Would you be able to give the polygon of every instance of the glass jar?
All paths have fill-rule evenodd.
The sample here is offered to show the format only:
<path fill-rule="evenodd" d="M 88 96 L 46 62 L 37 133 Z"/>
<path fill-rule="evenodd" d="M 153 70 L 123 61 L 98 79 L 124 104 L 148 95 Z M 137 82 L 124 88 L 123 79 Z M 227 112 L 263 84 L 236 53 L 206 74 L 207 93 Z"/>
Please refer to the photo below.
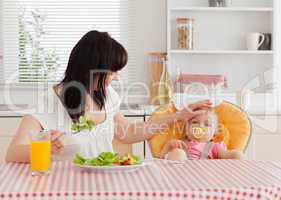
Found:
<path fill-rule="evenodd" d="M 193 39 L 194 41 L 194 19 L 190 18 L 177 18 L 177 46 L 180 50 L 181 49 L 193 50 L 194 48 Z"/>

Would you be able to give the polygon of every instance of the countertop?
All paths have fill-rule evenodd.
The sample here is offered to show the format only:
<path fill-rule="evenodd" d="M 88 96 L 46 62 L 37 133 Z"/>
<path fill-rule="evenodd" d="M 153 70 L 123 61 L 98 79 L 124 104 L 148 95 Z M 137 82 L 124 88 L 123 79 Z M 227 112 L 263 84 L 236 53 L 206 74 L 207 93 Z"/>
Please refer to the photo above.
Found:
<path fill-rule="evenodd" d="M 130 117 L 139 117 L 150 116 L 158 107 L 159 106 L 149 105 L 145 105 L 131 104 L 128 106 L 121 105 L 120 108 L 121 113 L 126 116 Z M 29 108 L 25 105 L 16 105 L 16 107 L 12 107 L 7 105 L 1 104 L 0 105 L 0 117 L 21 117 L 27 114 L 29 114 L 36 113 L 36 109 L 32 108 Z M 263 107 L 251 107 L 245 110 L 249 114 L 249 116 L 280 116 L 281 114 L 278 110 L 277 108 L 271 107 L 267 107 L 266 109 Z"/>
<path fill-rule="evenodd" d="M 148 105 L 142 105 L 132 104 L 128 106 L 121 105 L 120 107 L 120 111 L 123 115 L 128 116 L 132 116 L 132 117 L 136 116 L 136 117 L 140 116 L 141 117 L 145 116 L 149 116 L 156 110 L 158 106 Z M 23 104 L 17 105 L 14 107 L 8 105 L 0 104 L 0 117 L 21 117 L 27 114 L 29 114 L 36 113 L 36 109 L 29 107 L 28 106 Z"/>

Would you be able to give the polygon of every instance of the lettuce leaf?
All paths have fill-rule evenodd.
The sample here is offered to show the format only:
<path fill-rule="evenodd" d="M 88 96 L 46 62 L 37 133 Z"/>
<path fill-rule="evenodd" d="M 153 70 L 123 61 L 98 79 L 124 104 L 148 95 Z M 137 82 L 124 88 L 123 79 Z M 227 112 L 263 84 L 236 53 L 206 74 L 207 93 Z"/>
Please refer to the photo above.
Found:
<path fill-rule="evenodd" d="M 74 160 L 72 161 L 76 164 L 80 164 L 81 165 L 85 164 L 86 161 L 87 160 L 78 154 L 76 154 Z"/>
<path fill-rule="evenodd" d="M 138 156 L 134 155 L 119 156 L 118 154 L 110 152 L 103 152 L 97 157 L 91 159 L 83 158 L 81 155 L 77 154 L 76 155 L 73 161 L 76 164 L 84 165 L 97 166 L 104 166 L 123 165 L 136 165 L 141 163 L 141 159 Z"/>
<path fill-rule="evenodd" d="M 71 131 L 74 131 L 72 132 L 77 133 L 81 131 L 86 129 L 87 130 L 91 131 L 94 127 L 97 124 L 92 120 L 90 119 L 85 116 L 80 116 L 79 121 L 75 123 L 72 124 Z"/>

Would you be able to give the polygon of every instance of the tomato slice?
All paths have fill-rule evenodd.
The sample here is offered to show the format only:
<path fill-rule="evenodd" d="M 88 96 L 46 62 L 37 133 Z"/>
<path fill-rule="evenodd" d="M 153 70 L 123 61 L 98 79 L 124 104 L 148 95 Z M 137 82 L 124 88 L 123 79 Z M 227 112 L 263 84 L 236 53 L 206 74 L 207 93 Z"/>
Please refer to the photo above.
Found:
<path fill-rule="evenodd" d="M 126 160 L 122 163 L 125 165 L 130 165 L 130 160 L 128 160 L 130 159 Z"/>
<path fill-rule="evenodd" d="M 117 165 L 121 165 L 120 161 L 115 161 L 114 164 Z"/>

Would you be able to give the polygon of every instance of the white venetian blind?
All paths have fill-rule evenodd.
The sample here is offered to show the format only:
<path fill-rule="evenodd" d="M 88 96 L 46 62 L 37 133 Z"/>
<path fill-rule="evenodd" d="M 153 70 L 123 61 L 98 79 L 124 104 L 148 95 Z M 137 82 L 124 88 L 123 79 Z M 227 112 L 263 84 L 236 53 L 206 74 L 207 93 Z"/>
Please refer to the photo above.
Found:
<path fill-rule="evenodd" d="M 20 84 L 22 83 L 55 82 L 61 79 L 68 62 L 69 55 L 73 47 L 82 36 L 87 32 L 91 30 L 95 30 L 107 32 L 114 38 L 124 45 L 129 53 L 129 62 L 127 66 L 121 74 L 121 78 L 125 82 L 135 79 L 135 71 L 136 65 L 135 61 L 134 30 L 134 0 L 34 0 L 2 0 L 3 30 L 3 63 L 1 77 L 2 80 Z"/>

